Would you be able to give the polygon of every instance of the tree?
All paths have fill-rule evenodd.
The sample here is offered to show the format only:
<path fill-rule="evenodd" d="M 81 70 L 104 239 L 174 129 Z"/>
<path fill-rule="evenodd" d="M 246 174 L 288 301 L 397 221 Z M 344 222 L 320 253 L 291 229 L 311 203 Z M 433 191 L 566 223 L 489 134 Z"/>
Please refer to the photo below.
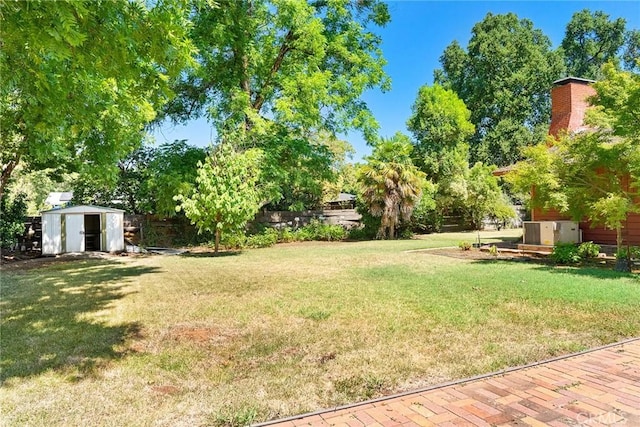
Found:
<path fill-rule="evenodd" d="M 3 169 L 0 178 L 0 195 L 4 192 L 14 170 L 20 162 L 29 170 L 57 167 L 77 170 L 107 179 L 116 176 L 117 162 L 141 144 L 144 127 L 155 117 L 156 111 L 171 97 L 170 82 L 191 60 L 192 47 L 187 37 L 188 23 L 182 0 L 160 0 L 152 2 L 93 0 L 33 1 L 3 2 L 0 60 L 0 124 L 1 129 L 0 160 Z"/>
<path fill-rule="evenodd" d="M 427 177 L 435 182 L 457 173 L 462 160 L 466 165 L 468 154 L 468 148 L 466 141 L 474 132 L 474 125 L 469 121 L 471 114 L 461 99 L 453 91 L 436 84 L 430 87 L 426 85 L 420 88 L 417 98 L 412 108 L 412 114 L 407 123 L 407 128 L 413 133 L 414 139 L 413 157 L 416 165 L 425 173 Z"/>
<path fill-rule="evenodd" d="M 198 163 L 205 161 L 207 153 L 205 149 L 189 145 L 183 140 L 177 140 L 172 143 L 163 144 L 152 151 L 151 158 L 147 170 L 145 182 L 147 199 L 146 206 L 146 211 L 165 216 L 172 216 L 176 213 L 174 196 L 178 194 L 189 194 L 196 182 Z"/>
<path fill-rule="evenodd" d="M 526 149 L 527 159 L 517 164 L 514 170 L 506 178 L 514 184 L 515 188 L 523 192 L 535 187 L 535 195 L 532 199 L 533 206 L 555 209 L 570 216 L 575 222 L 588 218 L 594 225 L 601 224 L 610 229 L 616 230 L 616 240 L 619 253 L 622 248 L 624 223 L 629 213 L 636 212 L 640 209 L 635 201 L 639 195 L 637 186 L 640 168 L 640 148 L 638 144 L 623 138 L 612 138 L 610 133 L 601 130 L 574 135 L 564 135 L 557 141 L 553 141 L 553 150 L 544 144 Z"/>
<path fill-rule="evenodd" d="M 568 75 L 584 78 L 597 80 L 602 77 L 600 72 L 602 65 L 610 61 L 619 62 L 618 54 L 625 41 L 625 31 L 626 21 L 622 17 L 612 21 L 608 15 L 601 11 L 592 12 L 588 9 L 574 13 L 566 27 L 565 36 L 561 44 L 565 58 Z"/>
<path fill-rule="evenodd" d="M 594 126 L 611 129 L 614 135 L 630 139 L 640 143 L 640 74 L 620 71 L 611 63 L 603 65 L 602 72 L 604 79 L 594 84 L 596 94 L 591 101 L 595 106 L 587 111 L 587 122 Z"/>
<path fill-rule="evenodd" d="M 629 30 L 625 36 L 625 45 L 623 55 L 623 62 L 626 70 L 636 72 L 640 72 L 640 30 Z"/>
<path fill-rule="evenodd" d="M 118 174 L 114 182 L 97 179 L 89 175 L 80 177 L 73 183 L 74 201 L 83 204 L 94 204 L 119 208 L 135 214 L 143 214 L 152 213 L 167 217 L 176 215 L 174 196 L 180 193 L 188 194 L 195 184 L 198 162 L 205 161 L 206 153 L 204 149 L 188 145 L 184 139 L 156 146 L 145 145 L 139 148 L 118 163 Z"/>
<path fill-rule="evenodd" d="M 242 230 L 248 221 L 254 218 L 262 203 L 262 193 L 256 185 L 259 179 L 260 164 L 263 156 L 260 150 L 254 148 L 240 153 L 227 142 L 218 145 L 206 159 L 204 163 L 199 163 L 195 190 L 190 194 L 181 193 L 176 196 L 176 201 L 181 202 L 175 209 L 183 210 L 185 214 L 198 229 L 199 233 L 205 232 L 215 233 L 215 253 L 218 253 L 221 234 L 236 233 Z"/>
<path fill-rule="evenodd" d="M 401 221 L 408 221 L 421 196 L 425 180 L 425 174 L 417 169 L 411 161 L 412 146 L 408 137 L 400 133 L 396 133 L 391 139 L 381 139 L 374 147 L 372 155 L 366 158 L 367 163 L 361 166 L 357 172 L 357 178 L 361 188 L 361 195 L 371 214 L 375 217 L 381 217 L 381 222 L 377 237 L 395 239 L 395 231 Z"/>
<path fill-rule="evenodd" d="M 498 218 L 503 221 L 506 219 L 515 217 L 515 211 L 508 204 L 499 186 L 497 177 L 493 176 L 494 166 L 483 165 L 480 161 L 468 170 L 466 181 L 466 197 L 464 201 L 463 210 L 464 216 L 467 221 L 476 230 L 482 229 L 484 218 Z"/>
<path fill-rule="evenodd" d="M 471 122 L 476 126 L 476 132 L 470 142 L 471 163 L 478 161 L 503 166 L 511 164 L 521 158 L 520 150 L 522 146 L 531 145 L 542 140 L 547 130 L 550 113 L 549 89 L 554 81 L 563 76 L 564 68 L 561 53 L 552 50 L 549 38 L 533 26 L 532 22 L 526 19 L 519 20 L 515 14 L 495 15 L 489 13 L 483 20 L 475 25 L 466 51 L 455 41 L 446 48 L 440 60 L 443 69 L 435 71 L 434 76 L 436 82 L 456 92 L 471 112 Z"/>
<path fill-rule="evenodd" d="M 390 20 L 386 6 L 378 0 L 296 1 L 268 0 L 222 0 L 214 3 L 201 1 L 194 3 L 191 37 L 198 49 L 198 66 L 188 70 L 174 87 L 179 96 L 166 106 L 163 117 L 181 122 L 206 115 L 220 136 L 236 131 L 245 133 L 232 141 L 242 148 L 260 148 L 264 151 L 269 169 L 262 174 L 264 185 L 274 189 L 271 201 L 278 205 L 289 197 L 286 193 L 291 188 L 307 191 L 310 177 L 314 176 L 314 184 L 309 192 L 316 192 L 326 177 L 306 173 L 330 168 L 332 154 L 314 142 L 314 136 L 324 131 L 334 134 L 353 129 L 361 130 L 369 142 L 375 139 L 377 125 L 371 113 L 360 97 L 365 90 L 380 87 L 385 90 L 389 85 L 380 48 L 381 40 L 370 28 L 384 25 Z"/>

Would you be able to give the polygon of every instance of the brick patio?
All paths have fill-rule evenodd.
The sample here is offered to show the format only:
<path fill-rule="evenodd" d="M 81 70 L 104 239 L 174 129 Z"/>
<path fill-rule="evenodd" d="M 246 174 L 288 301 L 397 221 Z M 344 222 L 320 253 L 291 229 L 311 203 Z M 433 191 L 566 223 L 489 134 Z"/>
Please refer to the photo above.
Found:
<path fill-rule="evenodd" d="M 640 426 L 640 337 L 597 349 L 499 373 L 451 383 L 327 411 L 322 411 L 260 425 L 297 426 L 477 426 Z"/>

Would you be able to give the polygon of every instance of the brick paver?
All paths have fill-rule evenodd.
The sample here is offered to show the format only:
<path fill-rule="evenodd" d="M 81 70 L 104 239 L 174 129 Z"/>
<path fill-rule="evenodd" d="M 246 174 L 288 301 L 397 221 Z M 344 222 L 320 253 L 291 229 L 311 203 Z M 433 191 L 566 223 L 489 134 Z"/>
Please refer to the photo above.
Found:
<path fill-rule="evenodd" d="M 428 389 L 340 408 L 263 424 L 283 426 L 534 426 L 640 426 L 640 338 L 583 353 L 476 379 L 465 380 L 451 385 L 435 386 Z"/>

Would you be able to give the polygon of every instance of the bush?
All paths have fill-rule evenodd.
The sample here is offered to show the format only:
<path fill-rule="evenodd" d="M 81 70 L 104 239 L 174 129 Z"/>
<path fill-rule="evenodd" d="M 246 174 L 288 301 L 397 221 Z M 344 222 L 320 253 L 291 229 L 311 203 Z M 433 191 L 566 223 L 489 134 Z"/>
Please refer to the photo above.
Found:
<path fill-rule="evenodd" d="M 499 253 L 498 249 L 496 245 L 491 245 L 489 249 L 489 254 L 492 256 L 496 257 L 500 254 Z"/>
<path fill-rule="evenodd" d="M 580 262 L 581 258 L 578 251 L 578 247 L 571 243 L 559 243 L 554 246 L 553 252 L 551 254 L 551 259 L 559 264 L 571 264 Z"/>
<path fill-rule="evenodd" d="M 472 244 L 469 242 L 465 241 L 461 241 L 458 245 L 459 248 L 464 251 L 468 251 L 472 248 Z"/>
<path fill-rule="evenodd" d="M 221 244 L 227 249 L 242 249 L 246 247 L 247 237 L 241 233 L 236 233 L 238 234 L 223 235 L 221 240 Z M 213 242 L 209 244 L 213 247 Z"/>
<path fill-rule="evenodd" d="M 255 234 L 246 237 L 246 242 L 245 246 L 249 248 L 259 248 L 270 247 L 274 245 L 278 242 L 278 231 L 272 228 L 267 228 L 261 232 L 263 233 Z"/>
<path fill-rule="evenodd" d="M 369 231 L 367 230 L 363 227 L 355 227 L 351 229 L 350 229 L 347 234 L 348 239 L 355 240 L 369 240 L 373 238 L 375 236 L 371 236 Z"/>
<path fill-rule="evenodd" d="M 600 246 L 592 242 L 585 242 L 580 244 L 578 248 L 578 254 L 580 258 L 584 260 L 589 259 L 597 258 L 600 252 Z"/>
<path fill-rule="evenodd" d="M 290 227 L 285 227 L 281 229 L 280 230 L 278 238 L 278 241 L 284 243 L 288 243 L 293 242 L 297 240 L 296 232 Z"/>
<path fill-rule="evenodd" d="M 343 240 L 347 234 L 346 230 L 341 225 L 334 225 L 326 224 L 314 219 L 307 225 L 298 230 L 299 235 L 303 238 L 300 240 L 309 240 L 330 241 Z"/>
<path fill-rule="evenodd" d="M 0 201 L 0 248 L 8 248 L 16 244 L 20 235 L 24 232 L 24 223 L 27 211 L 26 194 L 22 193 L 18 194 L 14 199 L 10 201 L 6 192 Z"/>

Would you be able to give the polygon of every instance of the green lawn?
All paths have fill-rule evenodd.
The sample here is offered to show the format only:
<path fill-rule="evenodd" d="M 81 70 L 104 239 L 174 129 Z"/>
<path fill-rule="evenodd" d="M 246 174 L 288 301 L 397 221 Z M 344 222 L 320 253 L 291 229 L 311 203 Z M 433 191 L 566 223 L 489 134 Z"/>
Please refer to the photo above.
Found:
<path fill-rule="evenodd" d="M 385 242 L 295 243 L 224 256 L 157 256 L 59 262 L 36 269 L 2 270 L 1 378 L 0 403 L 4 425 L 229 425 L 269 419 L 324 408 L 543 359 L 640 335 L 640 281 L 637 276 L 590 268 L 559 268 L 522 262 L 466 260 L 407 250 L 456 245 L 461 240 L 474 241 L 475 234 L 429 235 L 417 240 Z M 506 233 L 493 233 L 482 238 L 497 237 Z"/>

